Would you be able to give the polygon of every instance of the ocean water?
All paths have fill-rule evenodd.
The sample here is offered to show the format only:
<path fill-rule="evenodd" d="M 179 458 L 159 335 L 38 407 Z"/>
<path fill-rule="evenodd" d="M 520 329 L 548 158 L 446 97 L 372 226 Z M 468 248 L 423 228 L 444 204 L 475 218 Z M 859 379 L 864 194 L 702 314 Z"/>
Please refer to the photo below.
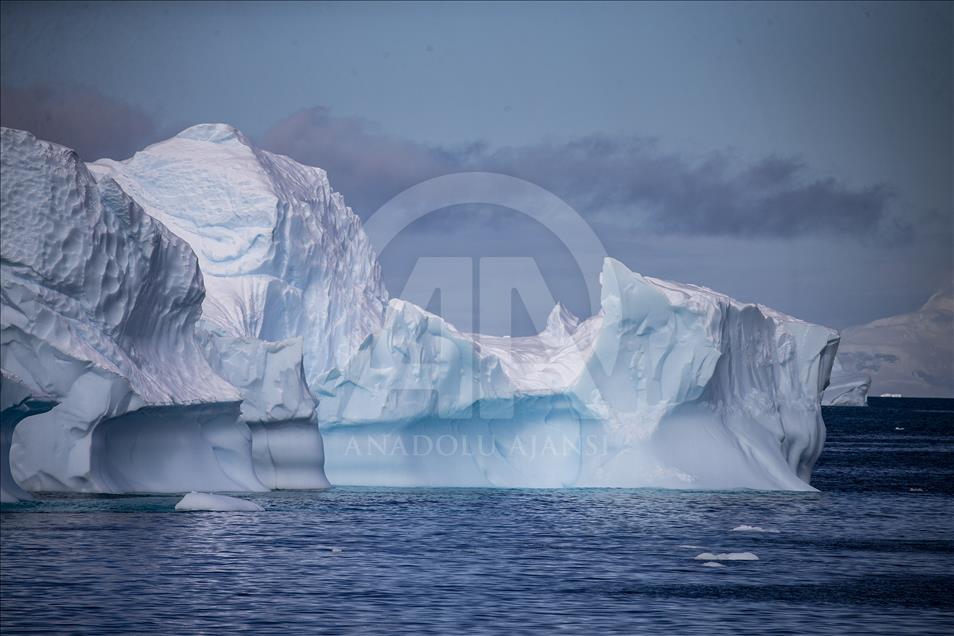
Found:
<path fill-rule="evenodd" d="M 55 497 L 6 506 L 0 514 L 0 631 L 4 633 L 362 633 L 580 633 L 707 634 L 730 633 L 954 633 L 954 401 L 873 399 L 871 408 L 825 408 L 829 439 L 813 479 L 819 493 L 711 492 L 631 490 L 356 489 L 252 495 L 266 510 L 255 514 L 175 513 L 176 496 Z M 711 567 L 693 557 L 703 553 L 754 553 L 759 560 L 721 562 L 725 567 Z M 732 531 L 742 524 L 778 532 Z"/>

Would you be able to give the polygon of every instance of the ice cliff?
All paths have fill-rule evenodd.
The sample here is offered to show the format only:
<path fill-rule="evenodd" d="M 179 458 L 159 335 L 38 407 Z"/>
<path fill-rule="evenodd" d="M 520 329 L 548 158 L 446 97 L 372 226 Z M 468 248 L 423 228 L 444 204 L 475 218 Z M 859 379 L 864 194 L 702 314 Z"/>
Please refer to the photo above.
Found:
<path fill-rule="evenodd" d="M 8 420 L 8 409 L 32 402 L 56 402 L 50 410 L 23 418 L 9 436 L 11 473 L 28 490 L 114 491 L 172 489 L 191 480 L 214 481 L 224 489 L 262 488 L 247 457 L 242 457 L 238 448 L 247 442 L 232 424 L 239 400 L 238 392 L 211 369 L 193 334 L 204 293 L 199 265 L 190 247 L 147 214 L 111 178 L 97 184 L 73 151 L 37 139 L 22 131 L 2 129 L 2 313 L 0 335 L 4 388 L 14 380 L 18 396 L 4 400 L 4 420 Z M 175 446 L 189 447 L 178 454 Z"/>
<path fill-rule="evenodd" d="M 206 291 L 198 333 L 213 369 L 238 388 L 243 399 L 242 414 L 260 448 L 272 456 L 275 470 L 262 476 L 266 485 L 273 488 L 301 488 L 328 485 L 312 468 L 322 461 L 323 451 L 310 389 L 322 374 L 346 362 L 366 335 L 380 325 L 386 296 L 375 254 L 358 218 L 331 187 L 324 171 L 254 147 L 241 132 L 225 124 L 203 124 L 187 129 L 171 139 L 152 145 L 122 163 L 105 159 L 88 166 L 98 179 L 113 178 L 152 216 L 164 223 L 194 249 L 204 276 Z"/>
<path fill-rule="evenodd" d="M 150 146 L 125 161 L 100 160 L 89 167 L 98 178 L 111 177 L 153 217 L 160 221 L 191 246 L 198 258 L 207 291 L 201 314 L 212 330 L 230 337 L 277 341 L 293 338 L 302 339 L 305 377 L 312 386 L 325 371 L 345 365 L 366 335 L 379 326 L 387 298 L 376 256 L 358 218 L 331 187 L 323 169 L 301 165 L 287 157 L 256 149 L 236 128 L 222 124 L 203 124 L 187 129 L 170 139 Z"/>
<path fill-rule="evenodd" d="M 438 317 L 401 300 L 390 301 L 382 329 L 369 337 L 344 370 L 330 373 L 320 391 L 320 414 L 328 456 L 326 470 L 332 483 L 371 485 L 527 486 L 532 487 L 597 486 L 708 488 L 810 489 L 811 470 L 824 444 L 825 431 L 820 412 L 820 394 L 827 383 L 838 341 L 837 333 L 756 305 L 743 304 L 704 288 L 671 283 L 635 274 L 618 262 L 607 258 L 601 276 L 601 312 L 581 324 L 557 306 L 542 334 L 527 338 L 495 338 L 461 333 Z"/>
<path fill-rule="evenodd" d="M 240 491 L 327 486 L 322 461 L 333 483 L 379 485 L 623 486 L 702 488 L 810 489 L 811 470 L 825 440 L 818 399 L 828 380 L 838 339 L 835 332 L 700 288 L 640 276 L 610 258 L 603 264 L 601 311 L 582 322 L 557 305 L 541 333 L 524 339 L 464 334 L 439 317 L 403 300 L 387 300 L 375 254 L 357 217 L 331 188 L 324 171 L 257 149 L 232 126 L 209 124 L 192 127 L 121 162 L 105 160 L 85 166 L 72 151 L 19 131 L 3 129 L 2 204 L 2 471 L 4 500 L 29 496 L 24 490 L 127 491 Z"/>
<path fill-rule="evenodd" d="M 122 166 L 94 166 L 95 177 L 70 149 L 37 140 L 27 132 L 2 129 L 2 364 L 4 375 L 4 449 L 9 446 L 9 465 L 4 464 L 4 492 L 14 492 L 7 470 L 28 490 L 128 491 L 237 490 L 326 486 L 314 401 L 305 381 L 303 340 L 296 333 L 302 317 L 287 307 L 323 307 L 331 334 L 308 342 L 320 367 L 349 349 L 330 350 L 338 334 L 355 326 L 341 324 L 336 293 L 318 284 L 298 289 L 281 282 L 300 274 L 303 281 L 329 282 L 331 273 L 310 273 L 310 260 L 317 255 L 341 267 L 329 245 L 348 252 L 349 229 L 361 228 L 317 169 L 305 169 L 281 157 L 264 157 L 276 174 L 285 166 L 284 182 L 269 185 L 277 191 L 312 192 L 305 203 L 273 199 L 275 226 L 268 230 L 254 225 L 266 195 L 238 198 L 224 186 L 229 180 L 254 191 L 256 173 L 240 155 L 224 166 L 218 186 L 209 174 L 177 185 L 179 233 L 196 239 L 184 229 L 205 226 L 218 249 L 204 265 L 219 274 L 239 260 L 234 277 L 204 276 L 217 292 L 209 302 L 199 261 L 190 245 L 144 209 L 118 182 Z M 161 147 L 192 142 L 211 146 L 245 138 L 226 126 L 193 127 Z M 321 240 L 303 253 L 292 251 L 289 237 Z M 265 234 L 285 232 L 285 237 L 262 249 L 262 239 L 250 226 Z M 326 205 L 324 216 L 300 212 L 303 205 Z M 51 404 L 47 413 L 31 413 L 30 404 Z M 231 242 L 221 228 L 230 224 L 237 228 Z M 362 266 L 375 270 L 374 258 L 365 258 Z M 216 219 L 201 216 L 217 209 Z M 203 184 L 195 193 L 183 188 Z M 189 201 L 208 204 L 194 209 Z"/>

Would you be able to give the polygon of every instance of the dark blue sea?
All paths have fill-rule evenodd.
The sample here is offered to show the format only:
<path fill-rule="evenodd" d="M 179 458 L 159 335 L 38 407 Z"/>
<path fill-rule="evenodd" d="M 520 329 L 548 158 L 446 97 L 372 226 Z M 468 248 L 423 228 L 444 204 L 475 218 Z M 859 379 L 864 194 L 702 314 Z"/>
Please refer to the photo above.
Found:
<path fill-rule="evenodd" d="M 1 633 L 215 633 L 292 634 L 623 633 L 627 634 L 954 633 L 954 401 L 873 399 L 869 408 L 838 407 L 825 409 L 829 438 L 812 481 L 819 493 L 699 492 L 645 490 L 335 489 L 324 492 L 281 492 L 250 496 L 264 506 L 265 513 L 173 513 L 176 496 L 58 497 L 5 506 L 0 517 L 0 624 Z M 703 553 L 752 552 L 759 560 L 723 562 L 725 567 L 710 567 L 693 557 Z M 778 532 L 732 531 L 744 524 Z"/>

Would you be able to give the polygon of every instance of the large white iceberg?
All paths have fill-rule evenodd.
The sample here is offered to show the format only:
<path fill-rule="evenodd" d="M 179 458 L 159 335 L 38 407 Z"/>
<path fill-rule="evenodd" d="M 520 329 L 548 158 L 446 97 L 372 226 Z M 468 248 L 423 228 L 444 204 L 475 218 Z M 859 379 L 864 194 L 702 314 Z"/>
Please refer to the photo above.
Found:
<path fill-rule="evenodd" d="M 819 397 L 828 380 L 838 341 L 836 332 L 700 288 L 643 277 L 610 258 L 603 264 L 601 311 L 582 322 L 557 305 L 542 333 L 525 339 L 464 334 L 439 317 L 403 300 L 387 300 L 376 258 L 358 219 L 330 187 L 324 172 L 254 148 L 235 128 L 211 123 L 191 128 L 122 162 L 104 160 L 85 167 L 72 152 L 19 131 L 3 130 L 3 299 L 2 339 L 4 456 L 9 445 L 9 473 L 28 490 L 129 491 L 242 491 L 325 486 L 322 460 L 333 483 L 366 485 L 629 486 L 704 488 L 810 489 L 811 471 L 825 440 Z M 24 496 L 5 476 L 4 498 Z"/>
<path fill-rule="evenodd" d="M 4 400 L 4 438 L 9 440 L 9 472 L 27 490 L 124 492 L 131 491 L 180 491 L 195 488 L 223 490 L 263 490 L 276 487 L 326 487 L 323 471 L 321 442 L 314 417 L 314 401 L 303 379 L 301 340 L 266 342 L 232 337 L 212 328 L 195 333 L 205 297 L 202 272 L 190 246 L 148 214 L 108 175 L 100 174 L 98 183 L 72 150 L 38 140 L 24 131 L 3 129 L 2 198 L 2 363 L 5 394 L 9 378 L 16 378 L 16 396 Z M 22 414 L 25 404 L 55 402 L 49 412 Z"/>
<path fill-rule="evenodd" d="M 635 274 L 618 262 L 607 258 L 602 273 L 601 311 L 580 324 L 557 306 L 542 334 L 527 338 L 498 338 L 461 333 L 439 317 L 401 300 L 390 301 L 382 329 L 367 339 L 345 369 L 329 373 L 319 392 L 319 409 L 327 455 L 326 470 L 332 483 L 364 485 L 424 485 L 553 487 L 594 486 L 709 488 L 808 489 L 813 466 L 823 446 L 825 432 L 819 397 L 827 382 L 837 346 L 837 333 L 756 305 L 746 305 L 704 288 L 667 282 Z"/>

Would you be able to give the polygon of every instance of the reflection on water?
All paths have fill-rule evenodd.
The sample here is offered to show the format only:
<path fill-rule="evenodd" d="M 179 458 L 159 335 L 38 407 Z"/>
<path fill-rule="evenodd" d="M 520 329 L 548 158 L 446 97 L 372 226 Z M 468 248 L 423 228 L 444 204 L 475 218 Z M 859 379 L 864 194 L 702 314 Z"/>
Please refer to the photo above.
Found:
<path fill-rule="evenodd" d="M 4 634 L 40 629 L 100 633 L 239 631 L 280 634 L 354 631 L 363 633 L 602 632 L 687 634 L 846 631 L 888 634 L 949 631 L 954 624 L 954 418 L 921 402 L 912 408 L 826 409 L 830 437 L 814 479 L 820 493 L 708 493 L 641 490 L 335 489 L 325 492 L 249 494 L 266 509 L 261 514 L 172 513 L 177 497 L 69 497 L 3 506 L 0 548 L 0 625 Z M 747 552 L 758 554 L 759 561 L 726 561 L 723 568 L 704 567 L 698 553 Z M 779 533 L 731 532 L 742 524 L 778 529 Z"/>

